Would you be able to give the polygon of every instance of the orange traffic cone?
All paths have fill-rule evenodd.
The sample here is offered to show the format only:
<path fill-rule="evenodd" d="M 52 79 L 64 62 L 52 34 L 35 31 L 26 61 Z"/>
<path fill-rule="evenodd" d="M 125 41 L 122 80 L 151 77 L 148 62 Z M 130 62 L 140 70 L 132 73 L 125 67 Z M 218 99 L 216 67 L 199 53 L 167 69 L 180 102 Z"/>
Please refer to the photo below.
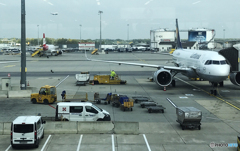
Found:
<path fill-rule="evenodd" d="M 166 86 L 164 86 L 164 91 L 166 91 Z"/>
<path fill-rule="evenodd" d="M 29 80 L 27 86 L 31 86 L 29 84 Z"/>
<path fill-rule="evenodd" d="M 92 85 L 94 85 L 94 81 L 92 81 Z"/>

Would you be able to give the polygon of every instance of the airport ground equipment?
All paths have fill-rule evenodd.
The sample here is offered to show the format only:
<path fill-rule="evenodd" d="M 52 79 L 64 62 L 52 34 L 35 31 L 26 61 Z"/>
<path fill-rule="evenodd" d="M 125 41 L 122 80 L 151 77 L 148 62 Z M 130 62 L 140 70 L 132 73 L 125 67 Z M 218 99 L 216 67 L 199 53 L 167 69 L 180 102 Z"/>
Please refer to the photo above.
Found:
<path fill-rule="evenodd" d="M 90 83 L 99 84 L 126 84 L 126 80 L 121 80 L 119 76 L 117 75 L 113 78 L 115 79 L 111 79 L 110 76 L 111 75 L 94 75 L 94 79 L 91 81 L 90 82 Z"/>
<path fill-rule="evenodd" d="M 237 151 L 240 151 L 240 135 L 238 135 L 237 138 Z"/>
<path fill-rule="evenodd" d="M 80 74 L 76 74 L 75 77 L 77 81 L 76 80 L 76 85 L 85 85 L 89 82 L 90 76 L 89 72 L 81 72 Z"/>
<path fill-rule="evenodd" d="M 144 108 L 148 106 L 157 106 L 157 103 L 153 101 L 148 101 L 146 102 L 141 102 L 140 105 L 143 109 Z"/>
<path fill-rule="evenodd" d="M 166 99 L 176 108 L 177 120 L 176 120 L 180 125 L 182 127 L 182 131 L 183 130 L 187 128 L 198 128 L 200 131 L 201 127 L 201 123 L 200 123 L 202 118 L 202 114 L 201 110 L 198 109 L 193 107 L 179 107 L 174 104 L 169 98 Z"/>
<path fill-rule="evenodd" d="M 66 77 L 55 86 L 52 86 L 46 85 L 40 88 L 39 93 L 32 93 L 31 96 L 31 102 L 34 104 L 38 103 L 42 103 L 46 104 L 53 103 L 57 101 L 57 93 L 56 88 L 64 81 L 69 77 L 69 75 Z"/>
<path fill-rule="evenodd" d="M 167 109 L 161 105 L 156 105 L 158 106 L 152 106 L 146 107 L 149 113 L 158 112 L 164 113 L 164 109 Z"/>
<path fill-rule="evenodd" d="M 110 102 L 112 99 L 112 93 L 108 93 L 105 98 L 100 98 L 100 96 L 98 92 L 94 93 L 94 103 L 95 101 L 98 105 L 99 103 L 100 105 L 101 101 L 106 101 L 104 103 L 105 105 L 110 104 Z"/>
<path fill-rule="evenodd" d="M 97 53 L 98 49 L 96 49 L 92 51 L 91 53 L 92 55 L 95 54 L 99 54 Z"/>
<path fill-rule="evenodd" d="M 150 98 L 141 96 L 137 97 L 132 97 L 132 99 L 133 99 L 135 103 L 142 102 L 144 101 L 145 102 L 150 100 Z"/>
<path fill-rule="evenodd" d="M 127 109 L 132 111 L 134 109 L 132 109 L 134 105 L 134 100 L 132 99 L 128 99 L 130 98 L 125 95 L 113 94 L 112 97 L 112 106 L 120 107 L 120 109 L 124 111 L 127 110 Z"/>
<path fill-rule="evenodd" d="M 41 56 L 41 52 L 44 50 L 41 48 L 38 49 L 30 56 L 33 57 L 38 54 L 39 55 Z"/>

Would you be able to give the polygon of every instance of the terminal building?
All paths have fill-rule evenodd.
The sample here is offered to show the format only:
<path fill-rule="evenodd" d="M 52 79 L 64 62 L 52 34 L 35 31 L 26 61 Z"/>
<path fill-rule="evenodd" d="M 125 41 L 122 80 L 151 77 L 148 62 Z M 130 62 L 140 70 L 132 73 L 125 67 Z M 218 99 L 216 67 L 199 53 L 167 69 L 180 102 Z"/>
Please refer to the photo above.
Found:
<path fill-rule="evenodd" d="M 180 32 L 186 32 L 188 33 L 188 37 L 187 40 L 183 41 L 182 39 L 182 42 L 183 48 L 190 49 L 202 49 L 200 48 L 208 49 L 212 49 L 216 48 L 216 44 L 214 42 L 215 30 L 213 29 L 207 29 L 204 28 L 200 29 L 196 29 L 184 30 L 180 30 Z M 151 50 L 166 51 L 170 51 L 171 49 L 175 49 L 176 33 L 176 31 L 174 30 L 162 29 L 158 29 L 156 30 L 151 30 L 150 33 L 150 46 Z"/>

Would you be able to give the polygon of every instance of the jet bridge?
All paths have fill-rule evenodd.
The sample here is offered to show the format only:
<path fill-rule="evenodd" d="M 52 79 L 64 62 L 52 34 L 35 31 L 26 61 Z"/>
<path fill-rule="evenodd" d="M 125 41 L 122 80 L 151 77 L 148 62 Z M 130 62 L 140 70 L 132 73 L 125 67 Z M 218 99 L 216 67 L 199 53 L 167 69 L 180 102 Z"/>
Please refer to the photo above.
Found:
<path fill-rule="evenodd" d="M 234 84 L 238 86 L 240 86 L 240 80 L 239 63 L 239 53 L 238 49 L 234 47 L 230 47 L 230 48 L 223 49 L 219 51 L 219 54 L 223 55 L 226 58 L 230 64 L 231 68 L 230 69 L 230 81 Z"/>

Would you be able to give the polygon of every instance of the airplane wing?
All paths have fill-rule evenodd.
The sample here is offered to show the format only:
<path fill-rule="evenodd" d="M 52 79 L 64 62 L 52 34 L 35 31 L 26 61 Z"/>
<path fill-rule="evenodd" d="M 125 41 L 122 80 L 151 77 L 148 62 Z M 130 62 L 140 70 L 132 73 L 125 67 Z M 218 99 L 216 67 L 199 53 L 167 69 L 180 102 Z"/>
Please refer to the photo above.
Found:
<path fill-rule="evenodd" d="M 85 52 L 85 56 L 87 60 L 91 61 L 100 62 L 113 63 L 121 65 L 121 64 L 126 65 L 138 66 L 143 67 L 147 67 L 156 68 L 158 69 L 163 68 L 169 70 L 177 71 L 178 72 L 182 72 L 192 70 L 191 68 L 184 68 L 172 66 L 155 65 L 151 64 L 142 64 L 138 63 L 124 62 L 112 61 L 98 60 L 94 59 L 90 59 L 87 57 L 86 50 Z"/>

